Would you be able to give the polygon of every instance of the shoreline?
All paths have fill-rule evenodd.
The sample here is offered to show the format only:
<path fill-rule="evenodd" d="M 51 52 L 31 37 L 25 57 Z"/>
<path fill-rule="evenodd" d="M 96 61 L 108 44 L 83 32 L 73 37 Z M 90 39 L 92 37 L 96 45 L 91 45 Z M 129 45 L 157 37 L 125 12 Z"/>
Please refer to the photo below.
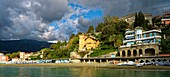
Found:
<path fill-rule="evenodd" d="M 27 66 L 32 67 L 40 67 L 38 66 L 43 67 L 48 67 L 46 66 L 55 67 L 75 67 L 79 68 L 84 67 L 88 67 L 103 68 L 118 69 L 143 69 L 143 70 L 147 69 L 162 70 L 170 70 L 170 66 L 159 66 L 151 65 L 139 67 L 133 66 L 119 66 L 111 64 L 106 64 L 92 63 L 46 63 L 42 64 L 0 64 L 0 68 L 2 66 L 10 66 L 23 67 Z"/>

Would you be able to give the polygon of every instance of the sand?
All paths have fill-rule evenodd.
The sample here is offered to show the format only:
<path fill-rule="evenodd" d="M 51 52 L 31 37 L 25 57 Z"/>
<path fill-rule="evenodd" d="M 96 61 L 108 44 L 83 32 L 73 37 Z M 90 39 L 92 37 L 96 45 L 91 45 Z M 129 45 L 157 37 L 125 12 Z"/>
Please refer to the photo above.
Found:
<path fill-rule="evenodd" d="M 170 66 L 159 66 L 151 65 L 139 67 L 133 66 L 119 66 L 112 64 L 97 63 L 46 63 L 42 64 L 0 64 L 0 66 L 16 66 L 20 67 L 25 66 L 45 66 L 43 67 L 47 66 L 60 67 L 89 67 L 104 68 L 119 69 L 148 69 L 163 70 L 170 70 Z"/>

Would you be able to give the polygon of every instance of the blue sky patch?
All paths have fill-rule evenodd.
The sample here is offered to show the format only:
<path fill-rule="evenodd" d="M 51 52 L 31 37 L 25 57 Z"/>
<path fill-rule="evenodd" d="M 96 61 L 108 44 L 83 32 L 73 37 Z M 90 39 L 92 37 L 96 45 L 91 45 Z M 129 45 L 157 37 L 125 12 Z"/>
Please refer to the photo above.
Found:
<path fill-rule="evenodd" d="M 98 9 L 94 10 L 90 10 L 88 13 L 84 13 L 83 16 L 83 17 L 90 20 L 98 17 L 102 17 L 103 15 L 103 14 L 102 10 Z"/>
<path fill-rule="evenodd" d="M 59 27 L 57 23 L 56 22 L 58 21 L 54 21 L 48 25 L 56 27 L 55 28 L 55 30 L 59 29 Z"/>

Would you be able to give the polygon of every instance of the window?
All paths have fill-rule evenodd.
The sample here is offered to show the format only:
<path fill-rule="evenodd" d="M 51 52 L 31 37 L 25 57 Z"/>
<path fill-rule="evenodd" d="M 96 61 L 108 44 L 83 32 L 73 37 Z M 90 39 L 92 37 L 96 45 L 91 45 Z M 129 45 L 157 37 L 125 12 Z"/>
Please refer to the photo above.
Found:
<path fill-rule="evenodd" d="M 144 38 L 146 38 L 146 34 L 144 34 Z"/>
<path fill-rule="evenodd" d="M 154 36 L 156 36 L 156 32 L 155 31 Z"/>
<path fill-rule="evenodd" d="M 152 33 L 150 33 L 150 37 L 152 37 Z"/>
<path fill-rule="evenodd" d="M 140 35 L 137 35 L 138 40 L 140 37 Z"/>
<path fill-rule="evenodd" d="M 154 39 L 154 42 L 156 42 L 156 39 Z"/>
<path fill-rule="evenodd" d="M 158 42 L 161 43 L 161 41 L 162 40 L 158 39 Z"/>

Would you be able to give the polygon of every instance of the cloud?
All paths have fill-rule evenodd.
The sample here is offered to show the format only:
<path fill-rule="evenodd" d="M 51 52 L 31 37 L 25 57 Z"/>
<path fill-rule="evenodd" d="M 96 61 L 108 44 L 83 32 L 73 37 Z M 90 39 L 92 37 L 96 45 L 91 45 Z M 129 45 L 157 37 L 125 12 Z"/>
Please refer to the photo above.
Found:
<path fill-rule="evenodd" d="M 0 39 L 31 39 L 48 41 L 51 40 L 67 40 L 72 33 L 76 34 L 78 32 L 86 32 L 88 28 L 90 25 L 94 25 L 94 27 L 100 22 L 102 22 L 104 16 L 110 15 L 111 16 L 119 16 L 119 17 L 132 13 L 140 11 L 146 12 L 147 13 L 158 14 L 162 13 L 162 11 L 170 9 L 170 0 L 117 0 L 17 0 L 13 1 L 9 0 L 0 0 L 1 5 L 0 6 L 1 13 L 0 16 Z"/>
<path fill-rule="evenodd" d="M 80 17 L 78 21 L 78 23 L 81 25 L 77 26 L 79 32 L 86 32 L 88 28 L 90 25 L 90 21 L 89 21 L 82 17 Z"/>
<path fill-rule="evenodd" d="M 69 0 L 74 3 L 78 3 L 86 7 L 95 9 L 96 8 L 101 8 L 103 10 L 104 14 L 104 16 L 108 15 L 113 16 L 118 16 L 120 17 L 126 15 L 130 13 L 132 13 L 136 12 L 141 11 L 149 13 L 158 14 L 158 13 L 162 13 L 162 11 L 167 10 L 169 10 L 170 9 L 169 5 L 170 7 L 170 0 L 162 0 L 164 1 L 160 0 Z"/>
<path fill-rule="evenodd" d="M 170 9 L 170 3 L 169 5 L 170 1 L 170 0 L 162 0 L 164 1 L 160 0 L 132 0 L 131 3 L 132 4 L 128 7 L 132 8 L 128 11 L 132 12 L 141 11 L 148 13 L 151 13 L 155 15 L 160 14 L 162 14 L 163 11 L 168 10 Z"/>
<path fill-rule="evenodd" d="M 0 8 L 1 12 L 0 17 L 0 39 L 27 39 L 46 40 L 52 40 L 57 39 L 56 35 L 58 35 L 55 33 L 58 33 L 53 26 L 49 26 L 48 24 L 54 20 L 60 20 L 68 10 L 68 1 L 66 0 L 16 0 L 12 2 L 11 0 L 1 0 L 0 3 L 1 3 Z"/>
<path fill-rule="evenodd" d="M 74 0 L 71 2 L 76 3 L 76 2 L 88 8 L 90 8 L 94 9 L 99 8 L 103 10 L 105 16 L 108 15 L 114 16 L 112 15 L 118 16 L 126 14 L 129 10 L 130 8 L 129 9 L 130 2 L 127 0 L 75 0 L 77 1 Z"/>
<path fill-rule="evenodd" d="M 95 23 L 93 22 L 92 24 L 91 20 L 95 19 L 97 17 L 101 17 L 102 14 L 100 10 L 96 9 L 88 9 L 84 7 L 81 5 L 74 3 L 69 3 L 69 12 L 66 13 L 61 19 L 61 20 L 56 21 L 51 24 L 51 26 L 57 27 L 56 28 L 58 31 L 58 36 L 57 34 L 58 39 L 67 39 L 65 40 L 69 39 L 69 36 L 74 33 L 75 34 L 79 32 L 86 32 L 89 26 Z"/>

